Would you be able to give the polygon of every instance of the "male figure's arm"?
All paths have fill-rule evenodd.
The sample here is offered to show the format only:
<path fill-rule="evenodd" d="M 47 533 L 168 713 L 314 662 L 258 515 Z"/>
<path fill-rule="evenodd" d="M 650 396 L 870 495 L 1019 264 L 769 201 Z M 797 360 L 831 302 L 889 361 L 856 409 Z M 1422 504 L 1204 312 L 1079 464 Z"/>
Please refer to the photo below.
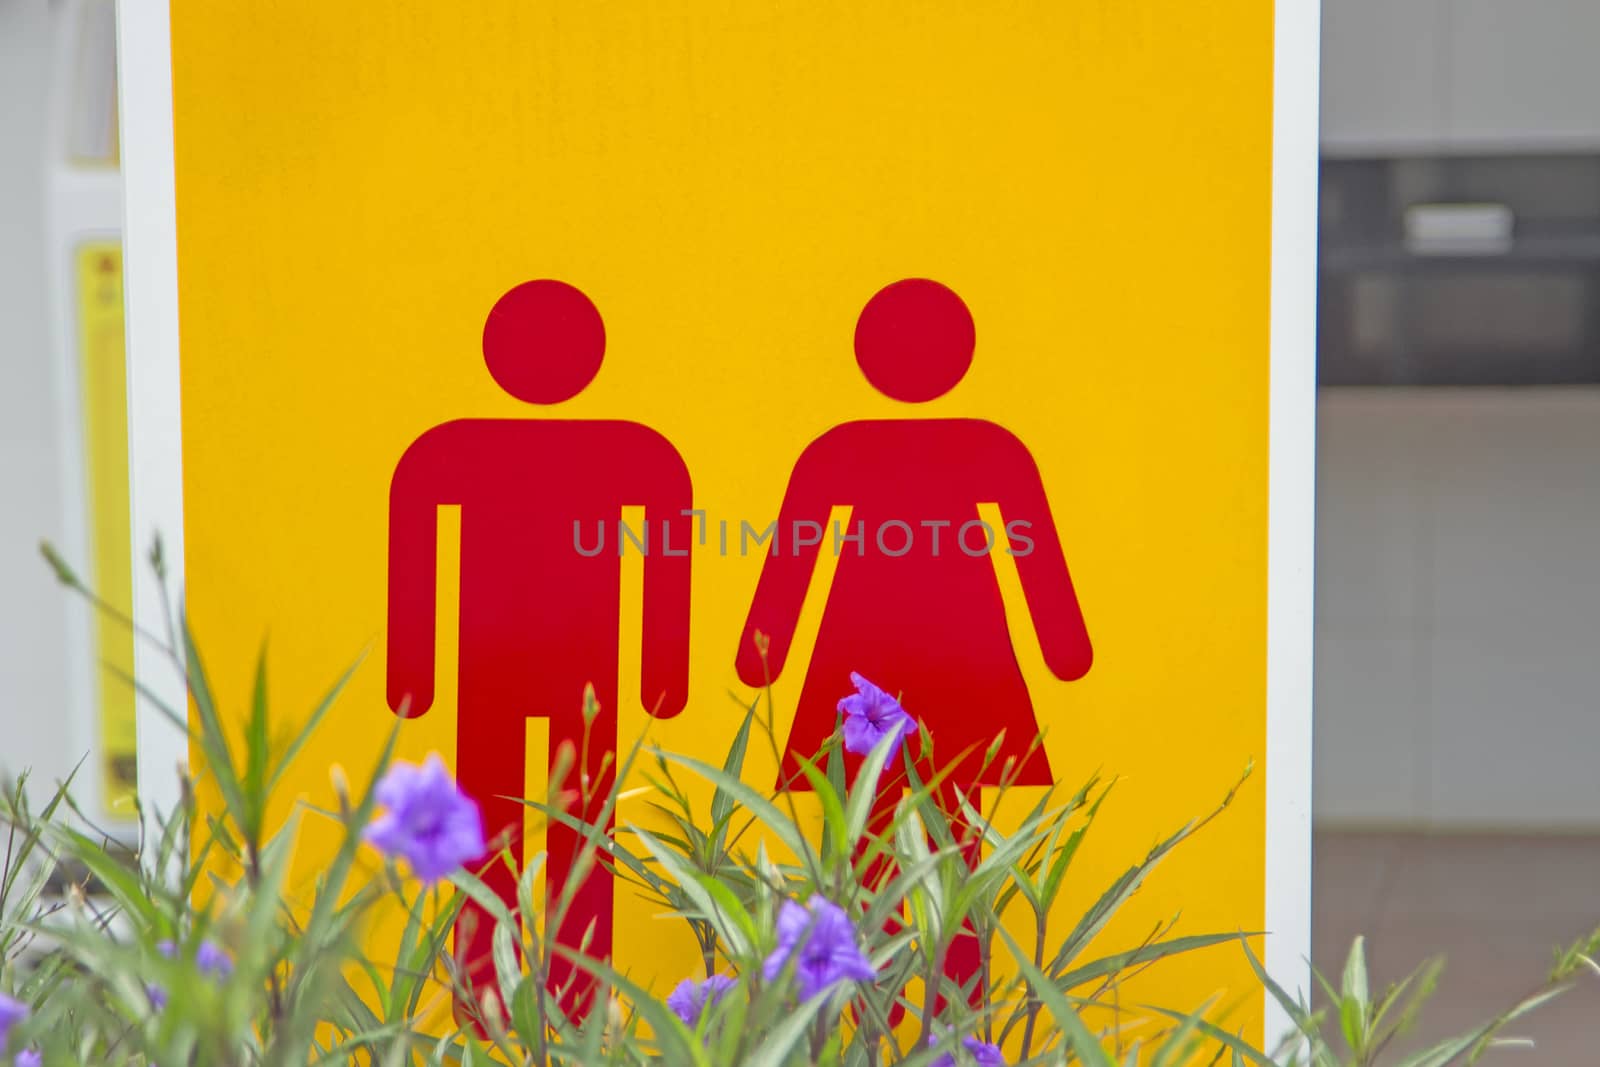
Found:
<path fill-rule="evenodd" d="M 387 699 L 390 709 L 407 717 L 420 716 L 430 708 L 434 699 L 436 622 L 437 511 L 447 470 L 442 426 L 420 436 L 400 459 L 391 482 L 389 516 L 387 658 Z"/>
<path fill-rule="evenodd" d="M 691 477 L 681 457 L 668 441 L 652 432 L 646 445 L 651 455 L 641 457 L 641 467 L 651 472 L 646 493 L 646 530 L 654 531 L 644 560 L 641 667 L 641 701 L 646 710 L 660 717 L 671 717 L 682 711 L 687 701 L 689 678 L 689 648 L 691 609 L 691 564 L 695 530 Z"/>

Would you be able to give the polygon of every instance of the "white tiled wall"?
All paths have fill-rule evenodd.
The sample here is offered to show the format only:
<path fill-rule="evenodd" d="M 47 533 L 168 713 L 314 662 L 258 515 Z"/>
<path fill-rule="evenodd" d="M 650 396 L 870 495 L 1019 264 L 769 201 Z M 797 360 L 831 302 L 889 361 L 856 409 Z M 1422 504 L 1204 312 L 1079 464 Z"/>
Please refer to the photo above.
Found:
<path fill-rule="evenodd" d="M 1600 142 L 1600 70 L 1592 60 L 1593 44 L 1600 29 L 1600 5 L 1591 0 L 1322 0 L 1322 134 L 1324 149 L 1342 155 L 1594 149 Z"/>
<path fill-rule="evenodd" d="M 1319 406 L 1316 733 L 1316 813 L 1323 823 L 1402 824 L 1468 828 L 1494 826 L 1600 826 L 1600 389 L 1518 390 L 1384 390 L 1324 390 Z"/>

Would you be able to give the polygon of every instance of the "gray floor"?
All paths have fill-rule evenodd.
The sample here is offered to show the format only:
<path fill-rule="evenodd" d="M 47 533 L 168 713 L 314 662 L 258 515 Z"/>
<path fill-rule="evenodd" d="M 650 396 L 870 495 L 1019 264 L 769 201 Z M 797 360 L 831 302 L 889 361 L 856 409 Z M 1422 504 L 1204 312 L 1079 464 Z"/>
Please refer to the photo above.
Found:
<path fill-rule="evenodd" d="M 1399 979 L 1430 956 L 1444 956 L 1446 964 L 1439 989 L 1416 1034 L 1404 1041 L 1407 1049 L 1463 1031 L 1516 1002 L 1548 974 L 1556 946 L 1569 944 L 1600 925 L 1600 837 L 1452 836 L 1318 832 L 1315 842 L 1313 963 L 1336 983 L 1352 938 L 1365 935 L 1373 987 Z M 1543 1067 L 1587 1067 L 1600 1064 L 1600 976 L 1589 974 L 1569 993 L 1506 1032 L 1534 1039 L 1536 1048 L 1492 1050 L 1481 1063 Z"/>

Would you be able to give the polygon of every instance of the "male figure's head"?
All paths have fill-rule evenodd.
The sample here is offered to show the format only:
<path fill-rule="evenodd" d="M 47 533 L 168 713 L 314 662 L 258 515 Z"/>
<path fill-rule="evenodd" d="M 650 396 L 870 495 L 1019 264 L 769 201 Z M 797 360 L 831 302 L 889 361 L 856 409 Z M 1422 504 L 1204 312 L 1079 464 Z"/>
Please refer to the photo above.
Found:
<path fill-rule="evenodd" d="M 496 302 L 485 323 L 482 345 L 485 360 L 492 377 L 505 391 L 523 401 L 536 404 L 555 404 L 577 395 L 593 380 L 601 365 L 605 347 L 605 329 L 598 310 L 582 291 L 562 281 L 544 279 L 526 282 L 511 289 Z"/>

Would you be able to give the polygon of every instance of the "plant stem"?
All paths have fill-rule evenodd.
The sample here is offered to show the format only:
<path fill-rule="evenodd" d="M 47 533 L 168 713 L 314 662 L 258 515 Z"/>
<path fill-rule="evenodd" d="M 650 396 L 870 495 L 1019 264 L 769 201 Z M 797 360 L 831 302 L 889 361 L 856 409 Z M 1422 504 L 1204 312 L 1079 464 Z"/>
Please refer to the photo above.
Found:
<path fill-rule="evenodd" d="M 948 943 L 943 938 L 934 954 L 928 971 L 925 977 L 924 1006 L 919 1047 L 925 1047 L 932 1036 L 932 1028 L 936 1005 L 940 978 L 942 974 Z"/>
<path fill-rule="evenodd" d="M 798 828 L 802 824 L 789 779 L 782 779 L 783 756 L 776 738 L 775 704 L 772 691 L 773 679 L 768 665 L 766 647 L 760 649 L 765 684 L 764 693 L 767 714 L 765 720 L 759 720 L 771 754 L 779 771 L 782 784 L 780 791 L 784 798 L 792 821 Z M 803 856 L 815 887 L 820 891 L 824 884 L 819 858 L 813 856 L 809 847 Z"/>
<path fill-rule="evenodd" d="M 984 1040 L 988 1043 L 994 1044 L 993 1024 L 994 1020 L 991 995 L 992 965 L 992 931 L 988 927 L 987 919 L 981 924 L 974 924 L 979 940 L 980 968 L 979 975 L 980 988 L 986 1001 L 984 1013 Z"/>
<path fill-rule="evenodd" d="M 716 962 L 715 958 L 717 942 L 715 931 L 707 921 L 696 920 L 695 924 L 698 928 L 695 932 L 701 945 L 703 962 L 706 978 L 710 978 L 714 975 Z"/>
<path fill-rule="evenodd" d="M 826 1042 L 828 1034 L 827 1021 L 825 1016 L 820 1013 L 813 1025 L 810 1045 L 812 1062 L 816 1063 L 820 1061 Z"/>
<path fill-rule="evenodd" d="M 1030 985 L 1028 994 L 1024 1032 L 1021 1050 L 1021 1058 L 1025 1061 L 1030 1057 L 1036 1022 L 1043 1003 Z M 1035 909 L 1035 941 L 1033 962 L 1035 967 L 1042 971 L 1044 946 L 1047 930 L 1047 916 L 1043 910 Z"/>

